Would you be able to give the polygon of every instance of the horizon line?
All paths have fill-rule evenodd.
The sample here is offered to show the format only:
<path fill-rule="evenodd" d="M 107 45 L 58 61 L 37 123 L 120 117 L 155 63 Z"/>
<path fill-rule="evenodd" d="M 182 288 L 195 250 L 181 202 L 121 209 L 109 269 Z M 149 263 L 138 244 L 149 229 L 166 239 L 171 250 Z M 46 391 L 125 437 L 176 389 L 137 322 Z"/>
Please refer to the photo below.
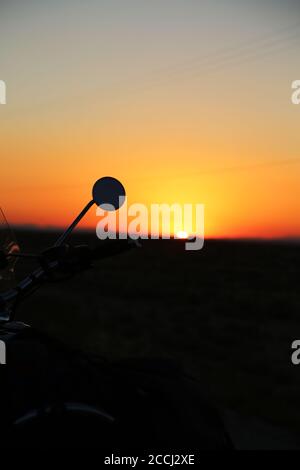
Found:
<path fill-rule="evenodd" d="M 288 235 L 284 236 L 211 236 L 205 237 L 205 240 L 210 241 L 250 241 L 273 242 L 283 242 L 300 243 L 300 235 Z M 12 224 L 11 226 L 14 231 L 22 230 L 30 232 L 64 232 L 65 227 L 54 226 L 52 225 L 41 226 L 34 224 Z M 152 239 L 149 233 L 149 238 L 143 240 L 153 240 L 151 241 L 159 240 L 163 241 L 172 240 L 185 241 L 185 239 L 179 239 L 172 235 L 168 238 L 163 238 L 161 234 L 158 239 Z M 90 233 L 94 232 L 94 228 L 84 227 L 77 227 L 74 233 L 83 232 Z"/>

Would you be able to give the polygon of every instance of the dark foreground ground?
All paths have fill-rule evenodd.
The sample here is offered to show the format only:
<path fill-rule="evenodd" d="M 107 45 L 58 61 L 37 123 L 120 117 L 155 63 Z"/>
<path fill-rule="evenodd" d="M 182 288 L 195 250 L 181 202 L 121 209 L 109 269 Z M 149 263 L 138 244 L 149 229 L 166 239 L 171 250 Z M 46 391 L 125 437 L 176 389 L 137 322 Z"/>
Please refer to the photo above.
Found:
<path fill-rule="evenodd" d="M 69 281 L 44 287 L 19 309 L 17 317 L 77 347 L 111 357 L 141 356 L 170 357 L 179 361 L 201 381 L 215 403 L 244 415 L 257 418 L 276 426 L 282 426 L 300 434 L 300 366 L 296 367 L 291 364 L 291 343 L 300 337 L 300 245 L 284 243 L 232 242 L 207 242 L 203 250 L 198 252 L 185 252 L 182 243 L 167 241 L 144 242 L 143 248 L 97 264 L 95 269 L 84 273 Z M 42 249 L 55 240 L 56 234 L 24 231 L 17 234 L 23 250 Z M 77 240 L 95 242 L 95 235 L 79 234 Z M 19 271 L 26 268 L 19 265 Z"/>

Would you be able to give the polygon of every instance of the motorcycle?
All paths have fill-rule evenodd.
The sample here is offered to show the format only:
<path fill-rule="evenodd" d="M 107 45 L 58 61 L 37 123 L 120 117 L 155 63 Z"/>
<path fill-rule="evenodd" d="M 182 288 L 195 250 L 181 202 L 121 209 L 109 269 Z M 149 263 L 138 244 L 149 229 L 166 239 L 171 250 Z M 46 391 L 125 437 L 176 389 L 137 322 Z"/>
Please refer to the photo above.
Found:
<path fill-rule="evenodd" d="M 85 245 L 74 246 L 67 242 L 71 234 L 83 217 L 94 204 L 109 210 L 117 210 L 126 197 L 124 187 L 115 178 L 105 177 L 97 181 L 93 188 L 92 199 L 53 245 L 39 254 L 21 252 L 2 213 L 3 225 L 0 256 L 0 280 L 9 282 L 13 275 L 16 259 L 33 257 L 39 266 L 16 286 L 0 293 L 0 340 L 6 351 L 6 365 L 0 365 L 1 384 L 0 389 L 1 447 L 18 448 L 95 447 L 101 452 L 140 452 L 173 452 L 232 449 L 232 442 L 227 433 L 220 414 L 209 402 L 203 393 L 201 384 L 186 375 L 180 367 L 168 360 L 138 359 L 115 361 L 92 356 L 79 352 L 19 321 L 15 321 L 15 312 L 20 302 L 47 282 L 61 281 L 93 266 L 93 262 L 135 248 L 136 242 L 124 240 L 109 240 L 101 242 L 93 249 Z"/>

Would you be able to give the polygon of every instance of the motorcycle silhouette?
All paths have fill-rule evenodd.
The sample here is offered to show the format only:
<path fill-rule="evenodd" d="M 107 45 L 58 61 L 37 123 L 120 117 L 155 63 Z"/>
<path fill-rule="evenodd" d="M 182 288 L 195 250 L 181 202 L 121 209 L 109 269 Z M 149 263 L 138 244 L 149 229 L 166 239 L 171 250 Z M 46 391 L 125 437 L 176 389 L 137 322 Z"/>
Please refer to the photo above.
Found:
<path fill-rule="evenodd" d="M 125 189 L 115 178 L 105 177 L 98 180 L 93 187 L 92 199 L 55 243 L 40 254 L 22 253 L 11 235 L 7 233 L 0 252 L 0 270 L 6 280 L 10 279 L 16 259 L 23 257 L 34 257 L 39 266 L 17 285 L 0 294 L 0 341 L 6 346 L 6 365 L 0 365 L 0 414 L 1 418 L 0 447 L 20 448 L 95 447 L 101 452 L 161 452 L 165 451 L 172 452 L 231 449 L 232 444 L 219 413 L 209 403 L 202 389 L 203 384 L 187 376 L 179 366 L 168 360 L 139 359 L 112 361 L 79 352 L 21 322 L 13 320 L 19 303 L 45 283 L 71 277 L 84 270 L 92 268 L 94 261 L 119 254 L 135 247 L 135 242 L 124 240 L 107 240 L 95 248 L 84 245 L 74 246 L 68 243 L 69 236 L 90 208 L 95 204 L 108 210 L 119 208 L 125 198 Z"/>

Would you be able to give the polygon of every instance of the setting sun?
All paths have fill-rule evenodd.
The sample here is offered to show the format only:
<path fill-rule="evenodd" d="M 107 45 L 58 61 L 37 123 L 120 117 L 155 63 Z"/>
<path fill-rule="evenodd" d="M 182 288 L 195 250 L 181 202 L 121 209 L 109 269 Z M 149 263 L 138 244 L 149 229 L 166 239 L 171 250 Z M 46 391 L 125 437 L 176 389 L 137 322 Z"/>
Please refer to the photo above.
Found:
<path fill-rule="evenodd" d="M 181 239 L 187 239 L 189 236 L 187 232 L 185 231 L 178 231 L 176 234 L 176 238 Z"/>

